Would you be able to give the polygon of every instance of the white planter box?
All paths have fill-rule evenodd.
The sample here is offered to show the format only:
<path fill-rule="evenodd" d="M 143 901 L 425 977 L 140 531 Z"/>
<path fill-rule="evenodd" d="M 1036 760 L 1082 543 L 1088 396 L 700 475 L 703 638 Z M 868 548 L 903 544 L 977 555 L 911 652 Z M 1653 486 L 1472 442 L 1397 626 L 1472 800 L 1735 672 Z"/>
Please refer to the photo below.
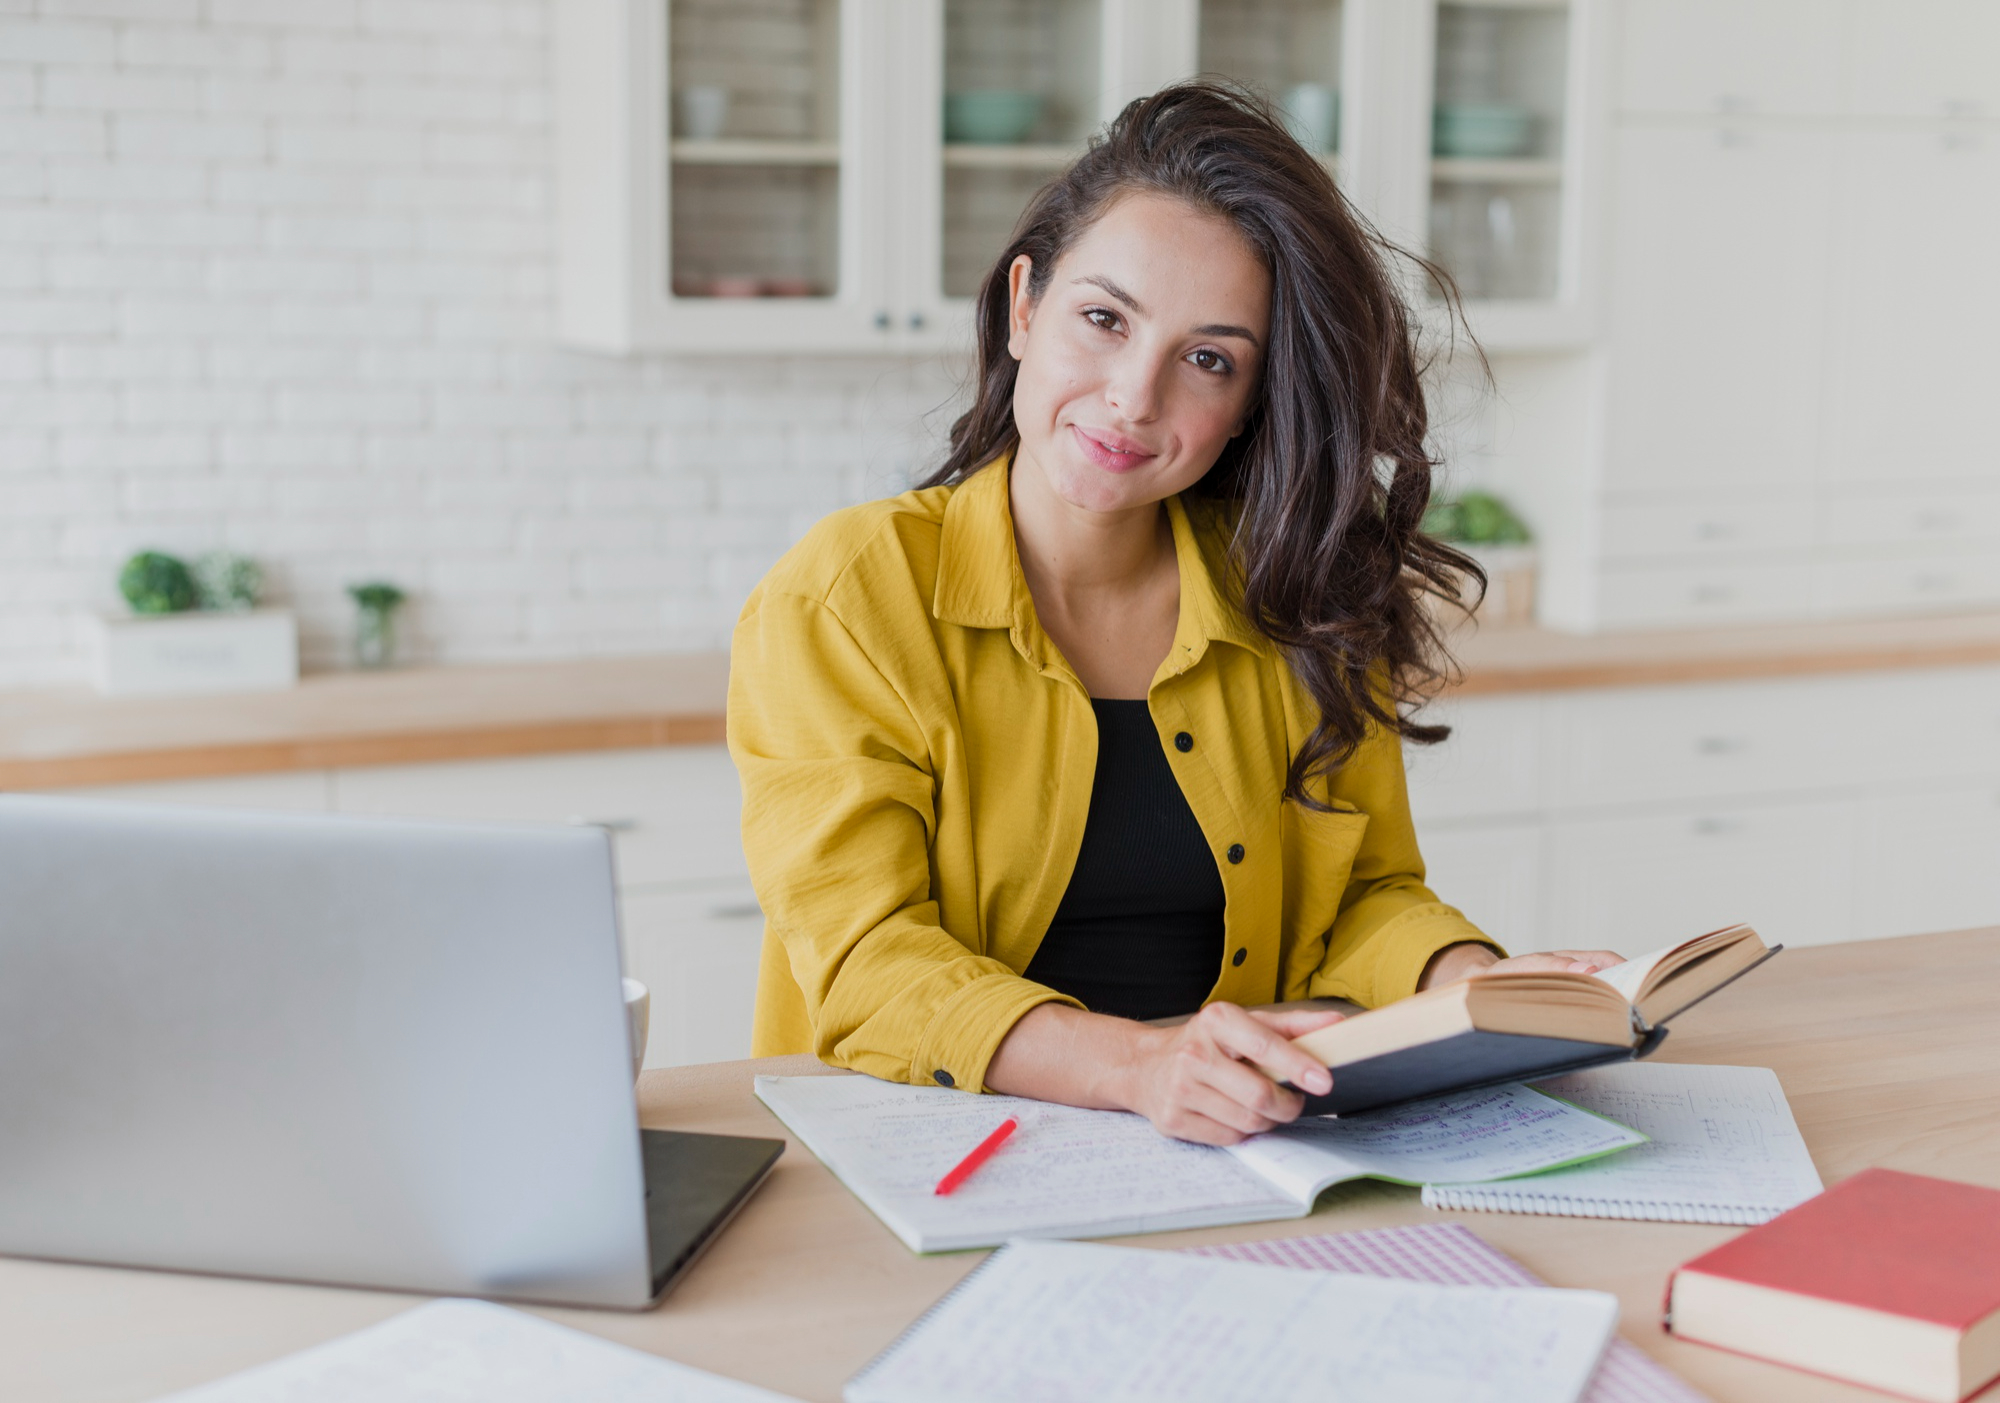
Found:
<path fill-rule="evenodd" d="M 290 610 L 265 609 L 238 613 L 193 613 L 120 617 L 90 616 L 86 634 L 96 689 L 107 695 L 146 695 L 275 690 L 295 686 L 298 676 L 297 622 Z"/>

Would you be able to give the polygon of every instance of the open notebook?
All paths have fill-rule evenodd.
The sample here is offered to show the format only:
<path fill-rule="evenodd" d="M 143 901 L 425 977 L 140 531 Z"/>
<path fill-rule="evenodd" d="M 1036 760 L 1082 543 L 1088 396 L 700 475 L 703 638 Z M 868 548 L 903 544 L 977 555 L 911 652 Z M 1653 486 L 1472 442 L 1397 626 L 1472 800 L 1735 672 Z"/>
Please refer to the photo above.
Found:
<path fill-rule="evenodd" d="M 1616 1157 L 1487 1186 L 1426 1186 L 1423 1202 L 1439 1208 L 1745 1225 L 1759 1224 L 1821 1192 L 1822 1183 L 1791 1114 L 1776 1074 L 1768 1068 L 1658 1063 L 1626 1063 L 1589 1070 L 1538 1083 L 1539 1088 L 1643 1131 L 1651 1141 Z"/>
<path fill-rule="evenodd" d="M 1369 1176 L 1406 1184 L 1484 1181 L 1574 1163 L 1639 1144 L 1644 1137 L 1609 1120 L 1522 1086 L 1491 1089 L 1349 1120 L 1303 1122 L 1223 1150 L 1166 1138 L 1141 1116 L 892 1083 L 861 1076 L 757 1077 L 756 1093 L 831 1171 L 912 1250 L 925 1252 L 993 1246 L 1014 1237 L 1094 1237 L 1305 1217 L 1319 1193 L 1333 1183 Z M 1018 1117 L 1022 1128 L 956 1192 L 941 1198 L 932 1191 L 938 1179 L 1009 1114 Z"/>
<path fill-rule="evenodd" d="M 1582 1395 L 1617 1324 L 1617 1299 L 1595 1291 L 1442 1286 L 1323 1272 L 1304 1272 L 1104 1245 L 1021 1241 L 989 1257 L 843 1389 L 845 1403 L 1012 1403 L 1016 1400 L 1089 1400 L 1093 1403 L 1276 1403 L 1309 1399 L 1340 1403 L 1573 1403 Z"/>

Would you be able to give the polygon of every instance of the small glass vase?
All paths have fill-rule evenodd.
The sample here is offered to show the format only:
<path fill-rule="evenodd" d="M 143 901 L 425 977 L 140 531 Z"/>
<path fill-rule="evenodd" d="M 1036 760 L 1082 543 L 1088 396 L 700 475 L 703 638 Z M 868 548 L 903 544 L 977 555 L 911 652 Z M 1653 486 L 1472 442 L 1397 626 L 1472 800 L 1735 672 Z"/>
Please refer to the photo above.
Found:
<path fill-rule="evenodd" d="M 358 612 L 354 645 L 354 655 L 357 666 L 364 669 L 380 669 L 392 666 L 395 658 L 396 640 L 393 607 L 371 607 L 363 605 Z"/>

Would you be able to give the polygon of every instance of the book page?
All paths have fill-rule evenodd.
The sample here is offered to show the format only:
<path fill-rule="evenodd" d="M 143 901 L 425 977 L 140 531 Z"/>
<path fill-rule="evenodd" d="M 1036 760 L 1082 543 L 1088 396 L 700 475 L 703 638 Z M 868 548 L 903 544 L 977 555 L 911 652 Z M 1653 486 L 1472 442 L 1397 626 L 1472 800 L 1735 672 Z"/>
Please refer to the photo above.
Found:
<path fill-rule="evenodd" d="M 1604 1293 L 1546 1289 L 1456 1287 L 1246 1264 L 1091 1244 L 1018 1242 L 1000 1251 L 846 1387 L 846 1403 L 997 1403 L 1002 1400 L 1066 1399 L 1105 1403 L 1483 1403 L 1571 1403 L 1580 1396 L 1616 1325 L 1617 1303 Z"/>
<path fill-rule="evenodd" d="M 1767 1068 L 1647 1062 L 1600 1067 L 1539 1083 L 1544 1089 L 1646 1131 L 1651 1142 L 1611 1158 L 1492 1186 L 1511 1200 L 1510 1211 L 1574 1212 L 1590 1216 L 1677 1217 L 1705 1221 L 1760 1222 L 1817 1194 L 1823 1186 L 1794 1121 L 1776 1075 Z"/>
<path fill-rule="evenodd" d="M 1602 1116 L 1520 1085 L 1444 1096 L 1393 1109 L 1334 1119 L 1306 1119 L 1245 1141 L 1229 1151 L 1267 1178 L 1308 1203 L 1326 1185 L 1369 1175 L 1407 1184 L 1486 1181 L 1530 1173 L 1613 1153 L 1644 1142 L 1646 1136 Z"/>
<path fill-rule="evenodd" d="M 1642 987 L 1655 968 L 1681 947 L 1676 945 L 1658 949 L 1595 973 L 1594 977 L 1610 985 L 1636 1007 Z"/>
<path fill-rule="evenodd" d="M 787 1403 L 786 1397 L 547 1322 L 524 1312 L 480 1301 L 446 1299 L 416 1307 L 369 1328 L 203 1386 L 170 1395 L 157 1403 L 434 1403 L 544 1403 L 557 1399 L 588 1399 L 595 1403 Z"/>
<path fill-rule="evenodd" d="M 861 1200 L 915 1251 L 998 1244 L 1014 1236 L 1099 1235 L 1160 1230 L 1194 1214 L 1217 1224 L 1298 1216 L 1303 1207 L 1222 1151 L 1164 1137 L 1142 1115 L 1086 1110 L 1019 1098 L 902 1085 L 864 1076 L 757 1077 L 757 1094 Z M 1021 1127 L 963 1186 L 943 1198 L 933 1193 L 937 1181 L 1011 1114 Z"/>

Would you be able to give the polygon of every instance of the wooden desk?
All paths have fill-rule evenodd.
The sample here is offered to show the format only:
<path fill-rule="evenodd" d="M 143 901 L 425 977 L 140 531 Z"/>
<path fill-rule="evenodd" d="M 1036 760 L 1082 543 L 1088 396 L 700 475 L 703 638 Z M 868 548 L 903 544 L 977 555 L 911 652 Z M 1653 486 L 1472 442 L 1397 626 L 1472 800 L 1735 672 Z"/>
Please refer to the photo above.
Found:
<path fill-rule="evenodd" d="M 1668 1060 L 1765 1065 L 1778 1070 L 1813 1157 L 1828 1183 L 1875 1164 L 2000 1186 L 2000 1040 L 1990 1033 L 2000 994 L 2000 928 L 1793 951 L 1680 1020 L 1660 1055 Z M 542 1314 L 581 1329 L 807 1399 L 833 1403 L 844 1380 L 980 1259 L 978 1252 L 919 1259 L 905 1249 L 800 1146 L 792 1144 L 768 1185 L 661 1309 L 640 1315 L 553 1309 Z M 52 1403 L 148 1399 L 335 1336 L 404 1309 L 410 1297 L 0 1259 L 0 1398 Z M 1719 1400 L 1850 1400 L 1885 1396 L 1667 1339 L 1655 1323 L 1667 1270 L 1732 1235 L 1728 1228 L 1486 1214 L 1441 1215 L 1422 1208 L 1412 1190 L 1363 1182 L 1329 1192 L 1309 1220 L 1130 1239 L 1153 1249 L 1458 1218 L 1554 1284 L 1612 1290 L 1623 1302 L 1623 1333 Z M 648 1072 L 641 1084 L 642 1121 L 651 1126 L 768 1135 L 783 1129 L 750 1095 L 753 1074 L 819 1070 L 802 1058 Z"/>

